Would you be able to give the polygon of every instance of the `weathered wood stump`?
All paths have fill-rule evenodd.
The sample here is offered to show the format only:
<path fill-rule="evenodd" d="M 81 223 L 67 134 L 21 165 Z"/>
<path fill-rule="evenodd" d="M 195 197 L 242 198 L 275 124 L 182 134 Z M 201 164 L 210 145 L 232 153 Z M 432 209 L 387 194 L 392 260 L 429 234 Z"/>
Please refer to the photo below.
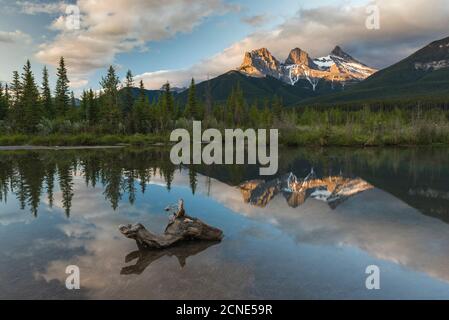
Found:
<path fill-rule="evenodd" d="M 163 249 L 174 245 L 184 241 L 198 240 L 209 241 L 220 241 L 223 237 L 223 233 L 220 229 L 210 226 L 198 219 L 185 214 L 184 206 L 182 200 L 179 200 L 178 211 L 171 219 L 162 235 L 155 234 L 147 230 L 143 225 L 139 223 L 132 225 L 123 225 L 119 227 L 121 233 L 128 238 L 135 240 L 139 248 Z"/>

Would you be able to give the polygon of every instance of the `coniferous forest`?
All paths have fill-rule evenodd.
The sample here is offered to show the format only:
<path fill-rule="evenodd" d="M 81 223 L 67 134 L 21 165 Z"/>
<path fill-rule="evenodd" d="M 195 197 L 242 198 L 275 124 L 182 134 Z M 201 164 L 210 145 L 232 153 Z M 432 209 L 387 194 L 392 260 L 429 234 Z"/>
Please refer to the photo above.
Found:
<path fill-rule="evenodd" d="M 247 101 L 240 84 L 236 83 L 226 101 L 215 102 L 209 92 L 201 96 L 196 93 L 194 78 L 190 82 L 186 102 L 176 98 L 167 81 L 158 97 L 150 100 L 142 81 L 136 83 L 130 70 L 126 74 L 125 80 L 121 81 L 114 67 L 110 66 L 100 83 L 101 90 L 86 89 L 78 99 L 71 90 L 65 59 L 61 56 L 56 74 L 56 84 L 54 88 L 50 87 L 50 75 L 46 66 L 42 71 L 41 81 L 38 80 L 29 61 L 25 63 L 21 72 L 14 71 L 10 83 L 0 84 L 0 145 L 102 145 L 122 143 L 131 144 L 148 144 L 167 141 L 170 131 L 176 128 L 190 128 L 193 120 L 203 120 L 203 127 L 223 128 L 276 128 L 280 130 L 280 142 L 287 145 L 329 145 L 352 146 L 449 144 L 449 110 L 447 102 L 440 99 L 414 99 L 410 101 L 373 101 L 336 105 L 311 105 L 285 106 L 280 96 L 263 97 L 255 101 Z"/>

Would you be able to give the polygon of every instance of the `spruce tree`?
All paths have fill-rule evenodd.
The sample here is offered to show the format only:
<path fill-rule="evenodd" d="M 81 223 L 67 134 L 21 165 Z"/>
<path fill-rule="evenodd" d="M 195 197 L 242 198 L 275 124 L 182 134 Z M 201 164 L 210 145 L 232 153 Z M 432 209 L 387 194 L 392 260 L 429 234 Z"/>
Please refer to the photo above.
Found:
<path fill-rule="evenodd" d="M 88 94 L 86 90 L 83 90 L 83 92 L 81 96 L 80 109 L 80 119 L 83 120 L 87 120 L 88 118 L 87 114 L 88 106 Z"/>
<path fill-rule="evenodd" d="M 7 108 L 6 99 L 2 83 L 0 81 L 0 121 L 6 119 L 7 113 Z"/>
<path fill-rule="evenodd" d="M 97 100 L 92 89 L 90 89 L 87 95 L 87 102 L 86 106 L 87 110 L 87 118 L 89 122 L 90 125 L 96 124 L 99 118 L 98 98 Z"/>
<path fill-rule="evenodd" d="M 42 89 L 42 93 L 41 97 L 44 116 L 50 119 L 54 117 L 53 103 L 51 95 L 51 92 L 49 84 L 49 79 L 48 70 L 46 66 L 44 66 L 43 71 Z"/>
<path fill-rule="evenodd" d="M 148 99 L 145 92 L 143 81 L 140 81 L 140 85 L 139 96 L 135 102 L 133 108 L 133 130 L 138 133 L 145 133 L 149 132 L 150 128 L 150 112 Z"/>
<path fill-rule="evenodd" d="M 110 130 L 116 130 L 118 126 L 119 122 L 118 96 L 118 86 L 120 82 L 115 70 L 113 66 L 110 66 L 107 73 L 106 77 L 103 77 L 100 83 L 103 90 L 102 103 L 102 113 L 108 125 Z"/>
<path fill-rule="evenodd" d="M 22 93 L 20 107 L 18 111 L 18 115 L 20 118 L 19 127 L 23 129 L 25 132 L 30 133 L 34 132 L 38 123 L 39 123 L 41 116 L 40 108 L 39 103 L 39 92 L 31 69 L 31 65 L 28 59 L 23 69 L 22 80 Z"/>
<path fill-rule="evenodd" d="M 124 117 L 128 117 L 131 114 L 132 108 L 134 101 L 133 92 L 132 92 L 134 85 L 134 81 L 133 76 L 131 70 L 128 70 L 126 76 L 125 82 L 124 99 L 122 108 L 122 112 Z"/>
<path fill-rule="evenodd" d="M 19 73 L 16 71 L 14 71 L 13 74 L 13 79 L 11 85 L 12 100 L 14 107 L 19 104 L 21 98 L 22 86 L 20 79 Z"/>
<path fill-rule="evenodd" d="M 70 102 L 69 91 L 69 81 L 67 75 L 67 70 L 65 64 L 64 58 L 62 56 L 60 59 L 59 66 L 57 70 L 57 79 L 55 91 L 55 101 L 57 116 L 64 117 L 67 113 L 69 109 Z"/>
<path fill-rule="evenodd" d="M 191 119 L 198 120 L 198 113 L 197 106 L 196 93 L 195 82 L 193 78 L 192 78 L 188 93 L 188 99 L 185 111 L 185 116 L 186 118 Z"/>
<path fill-rule="evenodd" d="M 166 129 L 168 124 L 169 120 L 172 119 L 174 112 L 174 102 L 173 97 L 171 91 L 169 82 L 168 82 L 163 86 L 164 91 L 162 96 L 161 113 L 159 114 L 160 126 L 162 130 Z"/>

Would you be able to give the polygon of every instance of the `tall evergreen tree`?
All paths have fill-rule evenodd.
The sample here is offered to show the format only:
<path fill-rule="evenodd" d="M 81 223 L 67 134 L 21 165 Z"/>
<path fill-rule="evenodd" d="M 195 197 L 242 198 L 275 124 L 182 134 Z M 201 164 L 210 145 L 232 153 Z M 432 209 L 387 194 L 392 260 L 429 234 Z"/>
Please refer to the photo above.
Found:
<path fill-rule="evenodd" d="M 22 89 L 22 85 L 20 81 L 20 77 L 18 72 L 17 71 L 13 71 L 13 79 L 11 85 L 11 89 L 13 104 L 15 106 L 20 103 Z"/>
<path fill-rule="evenodd" d="M 103 94 L 102 99 L 103 103 L 102 108 L 102 115 L 106 121 L 109 129 L 112 130 L 116 130 L 119 123 L 118 95 L 118 86 L 120 82 L 115 70 L 113 66 L 110 66 L 107 73 L 106 77 L 103 77 L 100 83 L 103 90 Z"/>
<path fill-rule="evenodd" d="M 162 95 L 161 109 L 160 118 L 160 126 L 162 130 L 166 129 L 168 124 L 169 120 L 172 119 L 174 112 L 174 100 L 171 91 L 169 82 L 167 82 L 163 87 L 164 91 Z"/>
<path fill-rule="evenodd" d="M 87 110 L 87 118 L 90 124 L 91 125 L 95 124 L 98 122 L 99 118 L 99 113 L 98 98 L 97 100 L 95 94 L 92 89 L 90 89 L 87 95 L 87 106 L 86 104 Z"/>
<path fill-rule="evenodd" d="M 124 97 L 123 101 L 122 112 L 125 117 L 128 117 L 131 113 L 134 101 L 133 92 L 132 92 L 134 85 L 134 79 L 131 70 L 128 70 L 126 75 L 125 84 Z"/>
<path fill-rule="evenodd" d="M 83 92 L 81 96 L 80 109 L 80 119 L 83 120 L 87 120 L 88 118 L 88 113 L 87 115 L 88 109 L 88 105 L 89 101 L 88 96 L 88 92 L 85 90 L 83 90 Z"/>
<path fill-rule="evenodd" d="M 28 59 L 23 69 L 22 80 L 22 84 L 23 88 L 22 93 L 19 113 L 18 114 L 21 120 L 19 125 L 25 132 L 30 133 L 34 132 L 38 123 L 39 123 L 41 116 L 41 112 L 39 104 L 39 92 L 31 69 L 31 65 Z"/>
<path fill-rule="evenodd" d="M 54 117 L 53 103 L 51 95 L 51 92 L 49 84 L 49 79 L 48 70 L 46 66 L 44 66 L 43 70 L 42 91 L 41 98 L 43 110 L 45 117 L 49 118 L 50 119 Z"/>
<path fill-rule="evenodd" d="M 6 99 L 6 95 L 5 95 L 2 83 L 0 81 L 0 121 L 6 119 L 8 106 L 7 105 Z"/>
<path fill-rule="evenodd" d="M 135 102 L 133 108 L 133 127 L 132 129 L 136 132 L 141 133 L 145 133 L 149 132 L 150 128 L 150 122 L 151 118 L 148 99 L 146 95 L 144 86 L 143 81 L 140 81 L 139 97 Z"/>
<path fill-rule="evenodd" d="M 195 82 L 193 78 L 192 78 L 188 93 L 188 99 L 187 104 L 185 110 L 185 117 L 189 119 L 193 119 L 197 120 L 199 118 L 197 104 L 196 93 Z"/>
<path fill-rule="evenodd" d="M 69 109 L 70 102 L 69 91 L 69 81 L 67 75 L 67 70 L 65 64 L 64 58 L 62 56 L 60 59 L 59 66 L 57 70 L 57 79 L 55 91 L 55 103 L 57 115 L 63 118 L 67 113 Z"/>

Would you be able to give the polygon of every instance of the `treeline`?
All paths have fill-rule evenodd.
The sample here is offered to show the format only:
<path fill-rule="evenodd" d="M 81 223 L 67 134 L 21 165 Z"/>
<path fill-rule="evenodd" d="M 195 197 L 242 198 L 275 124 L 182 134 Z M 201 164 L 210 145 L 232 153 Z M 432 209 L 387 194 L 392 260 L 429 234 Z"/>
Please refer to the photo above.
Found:
<path fill-rule="evenodd" d="M 183 104 L 175 100 L 168 82 L 164 85 L 161 95 L 153 101 L 149 101 L 143 82 L 141 80 L 137 88 L 131 71 L 127 72 L 124 84 L 121 83 L 114 67 L 110 66 L 100 83 L 101 88 L 98 92 L 91 89 L 83 92 L 79 101 L 69 89 L 69 81 L 64 58 L 62 56 L 57 69 L 55 90 L 50 89 L 48 68 L 43 68 L 41 86 L 38 86 L 28 60 L 25 65 L 21 74 L 15 71 L 11 82 L 4 85 L 0 83 L 0 134 L 38 134 L 42 135 L 90 133 L 101 134 L 142 134 L 166 132 L 174 128 L 187 126 L 193 120 L 203 120 L 210 126 L 226 126 L 271 127 L 274 118 L 279 118 L 283 108 L 281 99 L 274 97 L 272 101 L 266 100 L 260 105 L 255 103 L 250 106 L 245 101 L 243 92 L 237 83 L 224 104 L 213 104 L 211 97 L 197 97 L 194 78 L 192 80 L 189 89 L 187 101 Z"/>
<path fill-rule="evenodd" d="M 203 96 L 197 95 L 194 78 L 190 84 L 186 101 L 182 102 L 174 97 L 169 83 L 165 84 L 159 96 L 150 102 L 142 80 L 137 87 L 132 72 L 128 71 L 122 84 L 114 67 L 110 66 L 100 83 L 101 88 L 98 92 L 91 89 L 83 92 L 79 102 L 70 90 L 65 60 L 61 57 L 57 71 L 55 89 L 50 89 L 48 69 L 44 66 L 40 88 L 37 84 L 29 60 L 25 65 L 21 74 L 14 72 L 11 82 L 0 86 L 0 135 L 7 138 L 4 144 L 22 144 L 23 138 L 29 143 L 67 144 L 99 144 L 119 142 L 130 143 L 121 138 L 117 140 L 109 137 L 130 137 L 143 144 L 151 137 L 162 140 L 166 139 L 167 133 L 176 128 L 191 128 L 191 120 L 203 120 L 203 127 L 224 128 L 279 128 L 281 133 L 281 143 L 296 145 L 368 145 L 449 143 L 449 104 L 447 99 L 431 98 L 394 101 L 373 101 L 334 106 L 299 106 L 295 108 L 285 108 L 281 99 L 276 96 L 268 98 L 264 97 L 250 104 L 246 100 L 242 89 L 237 82 L 224 103 L 215 103 L 209 88 Z M 39 138 L 50 139 L 45 141 Z"/>

